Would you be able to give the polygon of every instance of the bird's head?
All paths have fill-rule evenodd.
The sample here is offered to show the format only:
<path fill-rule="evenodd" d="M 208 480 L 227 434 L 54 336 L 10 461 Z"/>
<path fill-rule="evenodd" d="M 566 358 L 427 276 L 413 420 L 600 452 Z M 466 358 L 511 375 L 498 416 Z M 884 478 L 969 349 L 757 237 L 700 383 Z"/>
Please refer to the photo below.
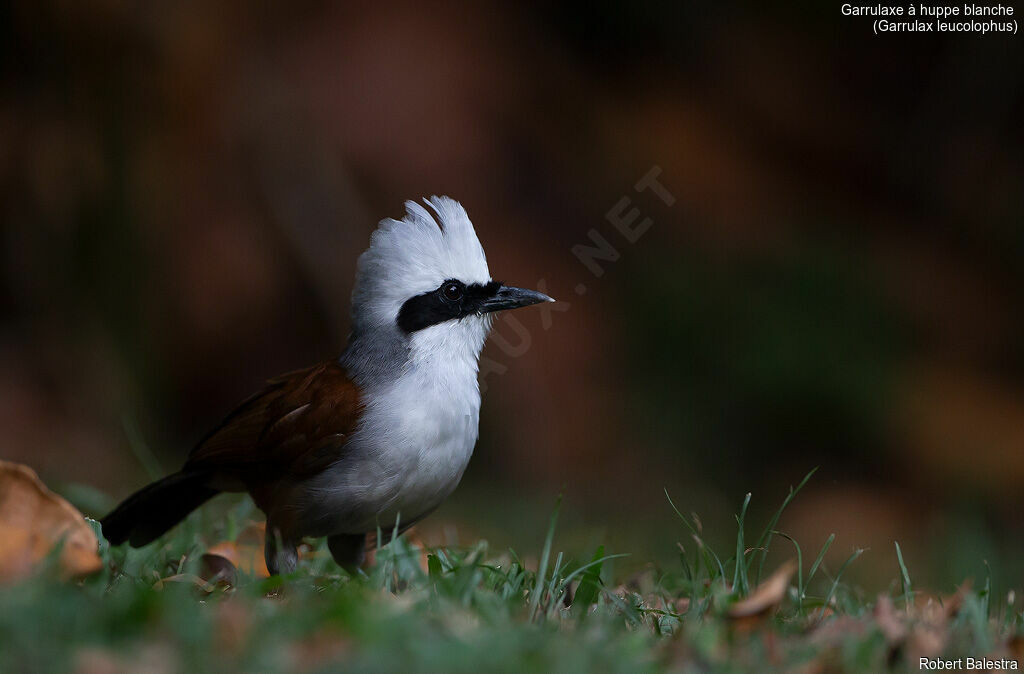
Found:
<path fill-rule="evenodd" d="M 372 236 L 370 246 L 359 258 L 352 300 L 352 315 L 354 334 L 400 333 L 414 352 L 453 351 L 476 358 L 486 338 L 494 312 L 554 301 L 544 293 L 504 285 L 491 278 L 484 252 L 465 209 L 454 199 L 434 196 L 424 201 L 426 207 L 412 201 L 405 202 L 406 214 L 401 220 L 387 219 L 381 221 Z"/>

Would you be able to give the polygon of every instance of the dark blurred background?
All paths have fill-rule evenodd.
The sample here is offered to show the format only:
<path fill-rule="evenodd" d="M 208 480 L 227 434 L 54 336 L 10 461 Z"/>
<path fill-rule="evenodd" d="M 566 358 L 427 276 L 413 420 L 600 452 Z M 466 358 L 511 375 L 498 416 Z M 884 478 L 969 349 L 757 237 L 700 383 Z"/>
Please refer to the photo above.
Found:
<path fill-rule="evenodd" d="M 176 468 L 194 442 L 265 378 L 337 355 L 345 341 L 354 262 L 379 218 L 401 216 L 403 199 L 446 193 L 462 201 L 474 220 L 496 278 L 545 288 L 565 303 L 549 315 L 526 311 L 500 323 L 488 348 L 480 442 L 462 488 L 424 527 L 430 537 L 488 538 L 495 546 L 538 550 L 556 495 L 564 489 L 562 547 L 603 542 L 613 551 L 672 562 L 676 540 L 691 544 L 663 495 L 702 515 L 708 539 L 728 547 L 743 493 L 754 492 L 751 520 L 759 526 L 810 468 L 821 468 L 779 524 L 810 550 L 835 531 L 834 563 L 856 547 L 871 547 L 853 571 L 881 586 L 897 576 L 893 539 L 902 542 L 915 583 L 941 587 L 991 568 L 997 586 L 1018 585 L 1024 568 L 1024 147 L 1024 48 L 1014 35 L 872 35 L 870 20 L 840 16 L 839 3 L 483 3 L 459 8 L 383 3 L 355 10 L 327 2 L 154 2 L 41 0 L 0 5 L 0 203 L 3 265 L 0 286 L 0 458 L 24 462 L 94 515 L 156 474 Z M 598 278 L 571 252 L 593 229 L 620 253 Z M 654 224 L 632 244 L 605 217 L 625 197 Z M 674 204 L 633 186 L 655 166 Z"/>

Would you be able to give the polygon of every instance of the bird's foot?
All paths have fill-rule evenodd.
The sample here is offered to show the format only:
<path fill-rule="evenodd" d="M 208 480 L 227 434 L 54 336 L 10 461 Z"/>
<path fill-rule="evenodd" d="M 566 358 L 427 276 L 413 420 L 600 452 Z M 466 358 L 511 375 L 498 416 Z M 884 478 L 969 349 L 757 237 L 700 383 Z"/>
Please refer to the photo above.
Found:
<path fill-rule="evenodd" d="M 298 559 L 297 542 L 283 538 L 278 528 L 268 526 L 265 543 L 265 560 L 267 568 L 271 576 L 292 573 L 297 569 Z"/>
<path fill-rule="evenodd" d="M 336 563 L 351 574 L 355 574 L 365 560 L 366 554 L 366 534 L 353 535 L 349 534 L 338 534 L 327 537 L 328 547 Z"/>

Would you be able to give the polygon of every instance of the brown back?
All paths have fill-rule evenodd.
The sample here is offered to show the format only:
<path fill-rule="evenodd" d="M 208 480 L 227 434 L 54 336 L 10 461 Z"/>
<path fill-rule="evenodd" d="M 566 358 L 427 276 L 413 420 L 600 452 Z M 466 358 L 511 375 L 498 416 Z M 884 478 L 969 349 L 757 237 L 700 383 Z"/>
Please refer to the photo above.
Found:
<path fill-rule="evenodd" d="M 269 381 L 265 389 L 243 402 L 214 430 L 192 450 L 184 470 L 212 471 L 239 478 L 305 476 L 321 471 L 340 456 L 345 443 L 355 428 L 362 409 L 360 391 L 336 361 L 328 361 L 310 368 L 286 374 Z"/>

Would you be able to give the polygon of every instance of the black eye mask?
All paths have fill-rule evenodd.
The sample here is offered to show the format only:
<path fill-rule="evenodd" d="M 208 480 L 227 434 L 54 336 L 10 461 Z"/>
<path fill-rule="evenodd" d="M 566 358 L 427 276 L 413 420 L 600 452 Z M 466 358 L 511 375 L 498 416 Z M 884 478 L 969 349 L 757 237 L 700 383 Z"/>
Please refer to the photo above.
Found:
<path fill-rule="evenodd" d="M 397 318 L 397 323 L 400 329 L 408 334 L 447 321 L 486 311 L 485 304 L 497 295 L 502 286 L 500 282 L 492 281 L 485 284 L 476 283 L 467 285 L 456 279 L 447 279 L 435 290 L 412 297 L 402 305 Z"/>

